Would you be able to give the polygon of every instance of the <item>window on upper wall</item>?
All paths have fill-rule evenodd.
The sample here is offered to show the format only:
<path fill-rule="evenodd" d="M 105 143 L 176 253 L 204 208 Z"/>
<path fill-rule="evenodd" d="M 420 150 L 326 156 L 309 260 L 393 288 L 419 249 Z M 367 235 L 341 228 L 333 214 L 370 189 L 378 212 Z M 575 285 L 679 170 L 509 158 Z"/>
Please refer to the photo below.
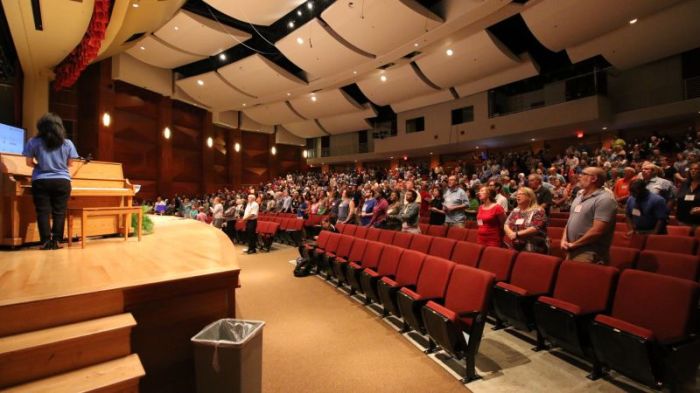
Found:
<path fill-rule="evenodd" d="M 451 124 L 454 125 L 470 122 L 474 120 L 474 106 L 462 107 L 464 108 L 453 109 L 451 112 Z"/>
<path fill-rule="evenodd" d="M 406 120 L 406 133 L 408 133 L 421 132 L 425 130 L 424 117 L 420 117 L 418 118 L 410 119 Z"/>

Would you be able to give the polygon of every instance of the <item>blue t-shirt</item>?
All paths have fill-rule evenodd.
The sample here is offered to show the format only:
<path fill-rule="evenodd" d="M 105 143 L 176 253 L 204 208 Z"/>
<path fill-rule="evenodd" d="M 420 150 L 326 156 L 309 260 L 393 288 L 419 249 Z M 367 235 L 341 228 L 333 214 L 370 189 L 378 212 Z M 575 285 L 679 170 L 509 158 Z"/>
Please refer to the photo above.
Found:
<path fill-rule="evenodd" d="M 70 180 L 67 162 L 69 158 L 79 158 L 78 154 L 74 144 L 69 139 L 65 139 L 63 145 L 51 151 L 47 150 L 42 139 L 38 137 L 34 137 L 28 141 L 24 148 L 22 155 L 26 157 L 35 158 L 38 164 L 34 168 L 32 175 L 32 180 L 49 179 L 65 179 Z"/>
<path fill-rule="evenodd" d="M 635 230 L 646 231 L 653 230 L 659 220 L 664 223 L 660 232 L 665 234 L 665 224 L 668 218 L 668 209 L 664 198 L 650 192 L 644 200 L 637 200 L 631 195 L 627 202 L 626 213 L 633 223 Z"/>

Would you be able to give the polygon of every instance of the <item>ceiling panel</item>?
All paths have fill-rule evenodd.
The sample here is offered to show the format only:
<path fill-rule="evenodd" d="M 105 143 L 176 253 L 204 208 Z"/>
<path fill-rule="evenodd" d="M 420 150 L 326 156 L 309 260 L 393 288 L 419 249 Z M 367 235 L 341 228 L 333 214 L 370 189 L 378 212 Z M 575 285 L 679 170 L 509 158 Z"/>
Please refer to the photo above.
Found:
<path fill-rule="evenodd" d="M 625 69 L 700 47 L 700 23 L 696 20 L 700 12 L 700 1 L 686 1 L 643 19 L 632 25 L 627 24 L 621 28 L 580 45 L 568 49 L 567 51 L 572 61 L 576 62 L 601 54 L 613 65 L 620 69 Z"/>
<path fill-rule="evenodd" d="M 398 113 L 429 106 L 449 101 L 455 98 L 449 90 L 442 90 L 436 92 L 409 98 L 403 101 L 392 103 L 391 106 L 394 112 Z"/>
<path fill-rule="evenodd" d="M 514 66 L 520 61 L 509 50 L 487 31 L 483 30 L 475 34 L 455 39 L 433 48 L 431 52 L 424 55 L 416 60 L 417 65 L 430 81 L 442 88 L 446 88 L 476 80 Z M 447 50 L 452 50 L 452 56 L 448 56 Z"/>
<path fill-rule="evenodd" d="M 228 85 L 215 70 L 207 73 L 183 79 L 177 80 L 175 84 L 191 97 L 201 103 L 215 110 L 241 109 L 243 104 L 253 98 Z"/>
<path fill-rule="evenodd" d="M 286 101 L 282 101 L 269 104 L 258 105 L 244 110 L 244 113 L 254 120 L 262 124 L 271 125 L 295 122 L 305 120 L 301 117 L 290 107 Z"/>
<path fill-rule="evenodd" d="M 528 78 L 536 75 L 539 73 L 537 65 L 527 57 L 523 62 L 513 67 L 488 76 L 478 80 L 454 87 L 460 97 L 465 97 L 471 95 L 504 85 L 513 82 Z"/>
<path fill-rule="evenodd" d="M 312 138 L 326 136 L 329 134 L 323 130 L 315 120 L 308 120 L 304 121 L 291 123 L 286 123 L 281 125 L 286 129 L 296 135 L 303 138 Z"/>
<path fill-rule="evenodd" d="M 366 0 L 361 2 L 355 1 L 337 1 L 326 9 L 321 15 L 331 28 L 350 43 L 366 52 L 376 55 L 381 55 L 426 33 L 442 23 L 442 19 L 415 1 L 411 0 Z"/>
<path fill-rule="evenodd" d="M 287 0 L 283 1 L 275 0 L 203 0 L 208 4 L 215 8 L 219 11 L 233 18 L 249 23 L 259 25 L 268 26 L 276 21 L 306 1 L 307 0 Z"/>
<path fill-rule="evenodd" d="M 371 55 L 364 54 L 347 45 L 323 23 L 318 19 L 313 19 L 274 44 L 289 60 L 308 73 L 308 80 L 310 81 L 346 70 L 372 59 Z"/>
<path fill-rule="evenodd" d="M 213 56 L 237 44 L 250 38 L 251 35 L 240 30 L 230 27 L 218 22 L 184 10 L 180 10 L 174 17 L 154 33 L 156 36 L 172 46 L 186 52 L 197 55 L 206 56 Z"/>
<path fill-rule="evenodd" d="M 364 130 L 370 128 L 370 124 L 365 119 L 376 117 L 376 113 L 370 104 L 366 105 L 364 110 L 321 119 L 317 120 L 329 134 L 336 134 L 352 132 Z"/>
<path fill-rule="evenodd" d="M 274 133 L 274 126 L 260 123 L 249 117 L 244 113 L 240 113 L 240 122 L 239 126 L 241 130 L 270 134 Z"/>
<path fill-rule="evenodd" d="M 667 7 L 682 0 L 588 0 L 584 1 L 574 0 L 544 0 L 525 9 L 521 14 L 529 28 L 538 40 L 550 50 L 557 52 L 569 47 L 592 39 L 598 36 L 628 24 L 630 20 L 643 17 Z"/>
<path fill-rule="evenodd" d="M 146 35 L 138 42 L 127 51 L 128 54 L 145 63 L 162 68 L 170 69 L 206 58 L 206 56 L 200 56 L 186 53 L 172 47 L 155 37 L 150 35 Z"/>
<path fill-rule="evenodd" d="M 350 112 L 356 111 L 362 108 L 357 102 L 340 89 L 328 90 L 302 95 L 290 101 L 291 106 L 301 115 L 307 119 L 327 117 Z"/>
<path fill-rule="evenodd" d="M 357 81 L 358 86 L 365 96 L 371 100 L 375 104 L 382 106 L 405 100 L 415 96 L 428 94 L 438 91 L 419 76 L 415 67 L 410 62 L 402 65 L 389 68 L 385 70 L 378 70 L 367 75 L 364 79 Z"/>
<path fill-rule="evenodd" d="M 306 83 L 266 58 L 258 54 L 254 54 L 241 60 L 222 67 L 218 71 L 223 77 L 233 85 L 245 92 L 260 97 L 264 97 L 268 95 L 306 86 Z"/>

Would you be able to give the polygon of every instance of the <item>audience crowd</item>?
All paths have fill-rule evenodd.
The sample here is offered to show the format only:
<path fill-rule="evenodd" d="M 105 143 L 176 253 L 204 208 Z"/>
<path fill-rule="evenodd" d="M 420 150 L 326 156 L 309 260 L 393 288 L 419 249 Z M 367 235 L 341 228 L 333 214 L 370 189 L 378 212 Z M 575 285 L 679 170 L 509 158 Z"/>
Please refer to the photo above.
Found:
<path fill-rule="evenodd" d="M 242 218 L 250 202 L 256 202 L 258 211 L 294 213 L 301 219 L 314 215 L 329 215 L 332 223 L 350 223 L 416 233 L 420 232 L 419 223 L 463 227 L 469 221 L 476 221 L 479 244 L 547 253 L 551 242 L 557 242 L 571 259 L 594 262 L 605 261 L 612 239 L 617 214 L 625 213 L 628 229 L 627 234 L 664 234 L 670 218 L 674 215 L 679 225 L 696 226 L 700 224 L 700 136 L 693 133 L 676 139 L 655 135 L 643 140 L 614 140 L 609 147 L 590 148 L 584 145 L 571 146 L 562 154 L 550 154 L 547 149 L 536 152 L 508 152 L 490 155 L 476 154 L 470 165 L 458 162 L 449 167 L 406 164 L 390 169 L 372 168 L 326 173 L 317 172 L 291 173 L 258 186 L 239 190 L 222 189 L 213 194 L 196 197 L 177 195 L 167 201 L 159 197 L 154 208 L 156 214 L 175 215 L 199 220 L 223 228 Z M 570 212 L 562 239 L 547 239 L 547 226 L 552 213 Z"/>

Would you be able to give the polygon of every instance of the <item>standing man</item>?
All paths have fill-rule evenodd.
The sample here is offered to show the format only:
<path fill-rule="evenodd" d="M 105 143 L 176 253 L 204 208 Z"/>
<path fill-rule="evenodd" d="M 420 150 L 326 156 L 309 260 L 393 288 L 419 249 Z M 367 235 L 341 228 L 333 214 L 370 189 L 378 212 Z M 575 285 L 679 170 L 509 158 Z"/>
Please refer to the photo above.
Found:
<path fill-rule="evenodd" d="M 466 216 L 465 209 L 468 207 L 469 203 L 468 197 L 465 191 L 457 185 L 457 180 L 456 176 L 452 175 L 448 177 L 448 187 L 444 194 L 443 209 L 445 213 L 445 225 L 449 227 L 464 227 L 465 225 Z"/>
<path fill-rule="evenodd" d="M 538 174 L 530 174 L 528 177 L 528 186 L 534 191 L 537 198 L 537 202 L 545 211 L 547 217 L 551 216 L 550 215 L 550 210 L 553 200 L 553 196 L 551 191 L 547 187 L 543 186 L 542 177 Z"/>
<path fill-rule="evenodd" d="M 581 190 L 572 203 L 569 218 L 561 240 L 561 249 L 567 252 L 567 259 L 584 262 L 595 263 L 603 262 L 607 263 L 614 233 L 617 204 L 613 196 L 602 188 L 606 178 L 604 169 L 597 167 L 586 167 L 581 173 L 579 179 Z"/>
<path fill-rule="evenodd" d="M 254 194 L 249 194 L 248 199 L 248 203 L 245 209 L 243 219 L 246 223 L 246 234 L 248 242 L 248 248 L 246 251 L 247 254 L 251 254 L 256 253 L 256 248 L 257 238 L 256 234 L 257 224 L 257 219 L 259 208 L 256 198 Z"/>
<path fill-rule="evenodd" d="M 647 184 L 647 188 L 650 192 L 661 196 L 665 199 L 669 211 L 672 210 L 675 200 L 677 190 L 672 182 L 658 176 L 662 172 L 661 168 L 650 162 L 645 162 L 642 167 L 641 177 Z"/>
<path fill-rule="evenodd" d="M 636 233 L 643 234 L 665 234 L 668 217 L 668 212 L 665 200 L 659 195 L 650 193 L 646 187 L 646 183 L 640 179 L 635 179 L 629 184 L 630 196 L 627 202 L 626 211 L 626 218 L 628 229 L 627 235 L 630 236 Z"/>

